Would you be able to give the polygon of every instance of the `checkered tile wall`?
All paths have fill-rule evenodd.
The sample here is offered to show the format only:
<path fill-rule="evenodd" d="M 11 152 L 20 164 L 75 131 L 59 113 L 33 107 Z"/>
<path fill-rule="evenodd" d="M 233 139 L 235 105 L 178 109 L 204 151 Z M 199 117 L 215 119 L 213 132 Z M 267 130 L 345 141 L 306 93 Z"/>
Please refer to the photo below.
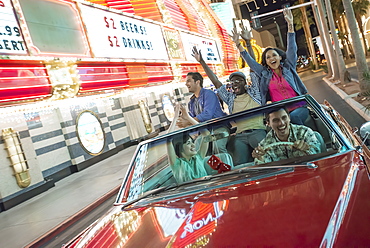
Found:
<path fill-rule="evenodd" d="M 138 102 L 143 99 L 148 109 L 153 133 L 166 128 L 170 123 L 163 110 L 162 100 L 164 95 L 168 95 L 172 103 L 180 102 L 186 103 L 190 95 L 184 85 L 167 85 L 123 91 L 122 95 L 114 96 L 84 97 L 48 103 L 38 103 L 30 104 L 25 107 L 12 107 L 0 109 L 0 129 L 11 127 L 20 134 L 21 143 L 25 149 L 25 153 L 32 179 L 31 185 L 36 184 L 53 177 L 53 175 L 73 165 L 77 165 L 96 157 L 87 152 L 81 145 L 76 132 L 76 120 L 83 111 L 89 110 L 99 117 L 105 134 L 105 143 L 102 154 L 130 142 L 143 139 L 149 134 L 145 128 Z M 22 190 L 17 185 L 13 176 L 10 162 L 5 149 L 0 149 L 4 156 L 0 156 L 0 197 L 2 198 Z M 0 139 L 0 146 L 4 147 L 3 139 Z"/>

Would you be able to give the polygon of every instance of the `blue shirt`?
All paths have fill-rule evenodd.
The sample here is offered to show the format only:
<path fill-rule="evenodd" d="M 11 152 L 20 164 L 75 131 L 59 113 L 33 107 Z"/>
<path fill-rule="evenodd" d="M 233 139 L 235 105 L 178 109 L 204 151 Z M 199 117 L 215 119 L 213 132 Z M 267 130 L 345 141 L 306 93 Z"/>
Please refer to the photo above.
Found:
<path fill-rule="evenodd" d="M 216 94 L 211 90 L 202 88 L 200 92 L 198 99 L 194 94 L 191 98 L 189 104 L 188 102 L 189 113 L 191 117 L 195 117 L 201 122 L 202 122 L 216 118 L 226 116 L 226 113 L 223 112 L 221 108 L 219 100 Z"/>

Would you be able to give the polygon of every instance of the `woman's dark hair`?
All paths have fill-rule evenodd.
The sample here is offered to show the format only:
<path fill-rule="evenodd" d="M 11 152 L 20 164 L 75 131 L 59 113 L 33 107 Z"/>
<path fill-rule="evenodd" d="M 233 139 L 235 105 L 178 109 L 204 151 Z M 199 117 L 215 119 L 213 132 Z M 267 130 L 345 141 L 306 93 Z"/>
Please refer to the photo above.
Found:
<path fill-rule="evenodd" d="M 173 146 L 177 157 L 182 157 L 181 153 L 183 150 L 183 144 L 185 144 L 190 138 L 193 142 L 194 140 L 190 135 L 186 133 L 182 133 L 175 136 L 174 137 L 172 141 Z"/>
<path fill-rule="evenodd" d="M 187 73 L 187 76 L 191 76 L 193 78 L 194 82 L 198 81 L 199 79 L 200 83 L 200 87 L 203 87 L 203 79 L 202 75 L 198 72 L 191 72 Z"/>
<path fill-rule="evenodd" d="M 262 56 L 262 63 L 261 63 L 262 65 L 267 67 L 268 66 L 266 62 L 266 53 L 271 50 L 275 50 L 282 58 L 281 61 L 284 61 L 286 58 L 286 53 L 283 51 L 277 48 L 269 47 L 268 47 L 263 51 Z"/>

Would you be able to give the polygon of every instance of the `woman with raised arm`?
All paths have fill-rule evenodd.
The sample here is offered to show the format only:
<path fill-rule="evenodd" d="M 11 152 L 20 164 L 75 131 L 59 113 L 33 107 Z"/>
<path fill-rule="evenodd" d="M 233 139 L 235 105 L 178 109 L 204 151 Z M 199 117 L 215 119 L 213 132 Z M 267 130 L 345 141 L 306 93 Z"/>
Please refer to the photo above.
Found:
<path fill-rule="evenodd" d="M 174 177 L 178 183 L 189 181 L 198 178 L 203 177 L 208 175 L 204 167 L 204 163 L 203 161 L 208 149 L 208 142 L 201 142 L 198 152 L 196 149 L 193 138 L 186 132 L 183 132 L 176 135 L 171 139 L 167 140 L 167 149 L 169 161 Z M 199 124 L 196 120 L 190 117 L 184 106 L 178 103 L 175 108 L 175 115 L 173 120 L 168 130 L 168 133 L 174 131 L 177 121 L 180 115 L 185 119 L 189 121 L 192 125 Z M 200 132 L 203 137 L 210 134 L 208 130 L 205 129 Z"/>
<path fill-rule="evenodd" d="M 252 70 L 260 77 L 259 84 L 262 100 L 262 104 L 266 104 L 269 99 L 273 102 L 282 100 L 305 94 L 307 93 L 307 89 L 298 75 L 296 70 L 297 56 L 297 48 L 293 23 L 293 15 L 289 9 L 285 8 L 283 11 L 284 17 L 288 25 L 287 42 L 287 49 L 286 53 L 278 48 L 267 47 L 262 54 L 262 65 L 255 61 L 245 49 L 241 45 L 239 39 L 239 35 L 235 29 L 233 31 L 233 39 L 237 46 L 243 58 Z M 290 108 L 289 109 L 292 123 L 302 125 L 307 118 L 309 112 L 304 102 L 300 102 Z M 246 40 L 250 39 L 250 32 L 242 27 L 241 37 Z"/>

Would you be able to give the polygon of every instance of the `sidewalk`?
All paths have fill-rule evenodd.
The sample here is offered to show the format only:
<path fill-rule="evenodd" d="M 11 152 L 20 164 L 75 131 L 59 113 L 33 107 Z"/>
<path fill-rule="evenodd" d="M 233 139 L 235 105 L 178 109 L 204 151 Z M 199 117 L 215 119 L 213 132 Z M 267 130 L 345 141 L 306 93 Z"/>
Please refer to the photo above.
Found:
<path fill-rule="evenodd" d="M 326 78 L 323 78 L 323 79 L 339 96 L 345 101 L 361 116 L 367 121 L 370 121 L 370 112 L 365 109 L 364 106 L 359 103 L 352 98 L 353 97 L 359 93 L 355 93 L 354 95 L 349 95 L 335 85 L 335 83 L 331 82 L 330 79 Z"/>
<path fill-rule="evenodd" d="M 116 154 L 81 171 L 73 174 L 57 182 L 54 187 L 6 211 L 0 213 L 0 247 L 9 247 L 13 248 L 24 247 L 67 220 L 71 220 L 78 213 L 82 214 L 89 209 L 92 203 L 99 201 L 102 197 L 108 199 L 111 195 L 116 193 L 122 182 L 136 146 L 132 146 L 121 151 Z"/>
<path fill-rule="evenodd" d="M 361 116 L 367 121 L 370 121 L 370 111 L 366 110 L 365 107 L 355 100 L 353 98 L 359 94 L 360 90 L 358 85 L 358 92 L 357 92 L 353 94 L 349 95 L 344 91 L 338 87 L 332 80 L 326 77 L 322 78 L 327 84 L 330 87 L 345 101 Z M 352 82 L 357 82 L 358 84 L 358 78 L 357 74 L 356 61 L 355 59 L 347 59 L 349 60 L 345 60 L 346 67 L 349 72 L 350 72 L 352 80 Z M 369 67 L 370 60 L 370 56 L 365 59 L 367 60 L 368 65 Z"/>

